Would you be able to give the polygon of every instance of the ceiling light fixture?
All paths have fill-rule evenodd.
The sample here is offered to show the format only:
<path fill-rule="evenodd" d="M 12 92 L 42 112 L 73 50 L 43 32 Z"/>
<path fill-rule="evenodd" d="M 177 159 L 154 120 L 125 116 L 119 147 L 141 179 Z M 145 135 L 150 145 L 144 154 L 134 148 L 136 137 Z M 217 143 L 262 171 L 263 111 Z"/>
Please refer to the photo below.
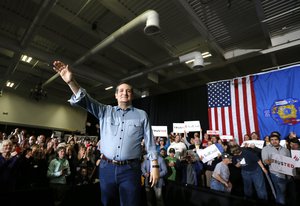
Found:
<path fill-rule="evenodd" d="M 141 98 L 145 98 L 145 97 L 149 96 L 149 91 L 147 90 L 145 90 L 141 92 Z"/>
<path fill-rule="evenodd" d="M 203 68 L 204 64 L 203 56 L 202 56 L 201 52 L 197 51 L 196 51 L 180 56 L 179 57 L 179 62 L 182 63 L 184 62 L 188 65 L 194 70 L 201 70 L 199 69 Z M 185 62 L 190 62 L 192 64 L 190 65 L 187 63 Z"/>
<path fill-rule="evenodd" d="M 106 87 L 105 90 L 109 90 L 113 88 L 113 86 L 108 86 L 110 87 Z"/>
<path fill-rule="evenodd" d="M 6 84 L 6 86 L 12 88 L 14 86 L 14 82 L 7 81 Z"/>
<path fill-rule="evenodd" d="M 22 55 L 21 58 L 22 61 L 25 62 L 30 63 L 32 59 L 32 57 L 26 55 Z"/>

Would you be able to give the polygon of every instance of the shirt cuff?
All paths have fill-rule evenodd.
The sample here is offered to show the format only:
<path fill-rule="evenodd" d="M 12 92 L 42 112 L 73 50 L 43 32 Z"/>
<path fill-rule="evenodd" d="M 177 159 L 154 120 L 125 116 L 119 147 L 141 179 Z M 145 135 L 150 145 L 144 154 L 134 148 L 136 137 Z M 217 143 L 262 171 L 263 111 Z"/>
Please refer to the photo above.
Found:
<path fill-rule="evenodd" d="M 68 101 L 69 102 L 72 104 L 74 104 L 81 100 L 86 94 L 86 90 L 82 88 L 80 88 L 76 94 L 75 96 L 74 93 Z"/>
<path fill-rule="evenodd" d="M 158 157 L 157 152 L 150 152 L 147 154 L 147 158 L 151 161 L 154 160 L 158 160 Z"/>

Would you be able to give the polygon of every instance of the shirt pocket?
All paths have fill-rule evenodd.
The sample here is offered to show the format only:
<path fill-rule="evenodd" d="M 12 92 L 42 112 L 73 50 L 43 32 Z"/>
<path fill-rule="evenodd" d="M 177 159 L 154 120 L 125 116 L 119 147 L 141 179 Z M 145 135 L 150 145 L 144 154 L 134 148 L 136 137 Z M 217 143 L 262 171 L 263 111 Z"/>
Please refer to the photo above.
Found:
<path fill-rule="evenodd" d="M 107 123 L 108 128 L 107 133 L 108 131 L 107 135 L 111 135 L 116 136 L 118 132 L 118 130 L 120 123 L 115 121 L 108 120 Z"/>
<path fill-rule="evenodd" d="M 141 135 L 142 131 L 142 125 L 140 121 L 129 121 L 128 123 L 128 127 L 127 132 L 128 136 L 137 136 Z"/>

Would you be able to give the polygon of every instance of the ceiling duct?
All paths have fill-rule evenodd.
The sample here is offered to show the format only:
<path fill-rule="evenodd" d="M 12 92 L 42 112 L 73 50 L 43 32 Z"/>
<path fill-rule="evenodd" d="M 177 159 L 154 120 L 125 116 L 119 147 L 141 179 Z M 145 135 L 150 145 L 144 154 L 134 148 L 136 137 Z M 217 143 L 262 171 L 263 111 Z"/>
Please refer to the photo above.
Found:
<path fill-rule="evenodd" d="M 82 63 L 88 59 L 91 56 L 95 54 L 104 48 L 110 45 L 114 42 L 119 38 L 128 32 L 141 25 L 146 23 L 146 25 L 144 29 L 144 33 L 148 35 L 152 35 L 157 33 L 160 31 L 159 20 L 159 16 L 157 12 L 153 10 L 148 10 L 137 17 L 116 31 L 99 43 L 85 54 L 73 63 L 71 66 L 74 67 Z M 46 81 L 42 86 L 45 86 L 51 82 L 59 76 L 59 74 L 57 73 Z"/>
<path fill-rule="evenodd" d="M 191 68 L 195 70 L 199 70 L 204 67 L 204 62 L 203 57 L 201 53 L 202 52 L 195 51 L 181 56 L 179 58 L 180 63 L 185 63 L 189 61 L 193 61 L 191 63 Z"/>

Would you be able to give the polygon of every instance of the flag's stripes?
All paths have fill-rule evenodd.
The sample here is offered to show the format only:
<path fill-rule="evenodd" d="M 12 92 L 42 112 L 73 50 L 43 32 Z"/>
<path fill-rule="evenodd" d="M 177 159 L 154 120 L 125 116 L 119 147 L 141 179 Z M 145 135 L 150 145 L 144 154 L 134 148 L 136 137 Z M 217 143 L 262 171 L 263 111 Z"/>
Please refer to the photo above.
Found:
<path fill-rule="evenodd" d="M 230 103 L 227 105 L 221 105 L 217 107 L 213 107 L 209 108 L 209 125 L 211 130 L 219 130 L 221 134 L 226 135 L 233 135 L 238 142 L 242 143 L 243 139 L 243 135 L 247 133 L 249 134 L 254 131 L 258 131 L 258 123 L 257 119 L 255 99 L 253 83 L 253 77 L 247 76 L 247 77 L 235 79 L 230 81 Z M 222 85 L 215 88 L 223 90 L 224 88 L 223 83 Z M 212 84 L 218 84 L 218 82 Z"/>

